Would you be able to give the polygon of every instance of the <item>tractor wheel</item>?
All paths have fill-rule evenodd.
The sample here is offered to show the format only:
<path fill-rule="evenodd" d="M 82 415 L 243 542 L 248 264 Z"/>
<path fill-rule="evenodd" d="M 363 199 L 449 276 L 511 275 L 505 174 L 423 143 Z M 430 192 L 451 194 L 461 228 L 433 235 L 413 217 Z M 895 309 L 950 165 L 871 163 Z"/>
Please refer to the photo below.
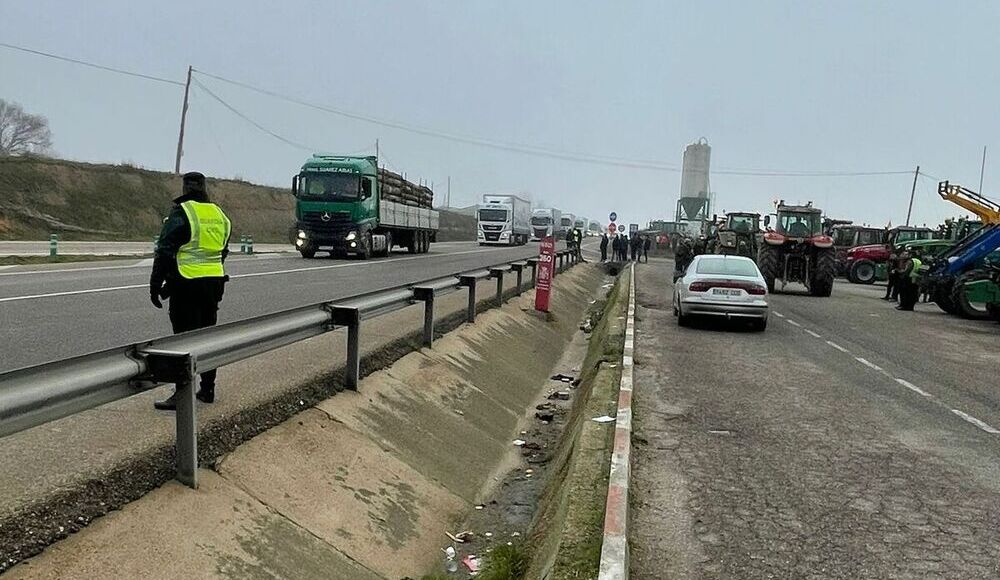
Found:
<path fill-rule="evenodd" d="M 835 275 L 835 252 L 832 248 L 817 250 L 816 255 L 815 265 L 810 286 L 810 293 L 814 296 L 829 297 L 832 293 Z"/>
<path fill-rule="evenodd" d="M 986 309 L 989 314 L 994 321 L 1000 322 L 1000 303 L 986 303 Z"/>
<path fill-rule="evenodd" d="M 765 280 L 767 287 L 769 293 L 774 293 L 775 281 L 779 276 L 780 270 L 779 250 L 772 246 L 764 245 L 760 247 L 757 259 L 757 264 Z"/>
<path fill-rule="evenodd" d="M 852 265 L 847 277 L 852 283 L 869 285 L 874 283 L 876 279 L 876 264 L 870 260 L 859 260 Z"/>
<path fill-rule="evenodd" d="M 300 249 L 299 251 L 301 255 L 304 259 L 313 259 L 317 250 L 309 248 L 310 249 Z"/>
<path fill-rule="evenodd" d="M 943 282 L 935 286 L 932 295 L 932 299 L 945 313 L 958 315 L 958 308 L 952 299 L 952 292 L 953 284 Z"/>
<path fill-rule="evenodd" d="M 984 305 L 969 303 L 964 287 L 966 283 L 985 279 L 989 279 L 990 275 L 987 271 L 979 269 L 975 269 L 964 273 L 955 280 L 951 289 L 951 300 L 956 308 L 956 313 L 964 318 L 971 319 L 989 319 L 991 315 Z"/>

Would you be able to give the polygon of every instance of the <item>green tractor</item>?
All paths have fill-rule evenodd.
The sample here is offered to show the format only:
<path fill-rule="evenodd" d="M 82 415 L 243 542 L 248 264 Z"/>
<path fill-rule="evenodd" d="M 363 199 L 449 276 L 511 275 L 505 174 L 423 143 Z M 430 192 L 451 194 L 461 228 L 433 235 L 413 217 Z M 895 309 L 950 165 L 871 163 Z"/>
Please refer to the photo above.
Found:
<path fill-rule="evenodd" d="M 714 247 L 714 253 L 719 254 L 744 256 L 756 259 L 758 252 L 758 241 L 761 231 L 760 227 L 761 217 L 759 213 L 743 212 L 726 213 L 724 222 L 719 226 L 717 234 L 717 241 Z"/>
<path fill-rule="evenodd" d="M 781 201 L 777 206 L 774 229 L 768 227 L 762 238 L 757 257 L 757 264 L 767 284 L 768 292 L 773 292 L 777 281 L 781 282 L 781 288 L 791 282 L 803 283 L 811 295 L 826 297 L 831 295 L 834 282 L 835 268 L 835 252 L 832 238 L 823 232 L 822 211 L 812 206 L 811 202 L 803 206 L 790 206 Z M 765 227 L 770 226 L 770 216 L 764 218 Z"/>

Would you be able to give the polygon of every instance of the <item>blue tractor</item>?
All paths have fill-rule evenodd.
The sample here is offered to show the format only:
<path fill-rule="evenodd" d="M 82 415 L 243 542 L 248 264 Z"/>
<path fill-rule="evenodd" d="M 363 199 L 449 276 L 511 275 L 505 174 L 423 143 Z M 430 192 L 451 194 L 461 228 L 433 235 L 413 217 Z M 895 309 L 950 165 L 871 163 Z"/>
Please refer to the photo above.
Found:
<path fill-rule="evenodd" d="M 976 294 L 967 292 L 966 285 L 993 278 L 993 270 L 989 264 L 997 257 L 994 253 L 1000 246 L 1000 220 L 993 219 L 1000 214 L 1000 205 L 980 195 L 946 181 L 939 184 L 939 194 L 948 199 L 961 195 L 964 200 L 975 203 L 977 214 L 986 216 L 983 227 L 962 239 L 952 248 L 933 259 L 921 273 L 922 282 L 929 291 L 933 300 L 945 312 L 972 319 L 986 319 L 994 316 L 994 308 L 990 303 L 981 304 L 974 301 Z"/>

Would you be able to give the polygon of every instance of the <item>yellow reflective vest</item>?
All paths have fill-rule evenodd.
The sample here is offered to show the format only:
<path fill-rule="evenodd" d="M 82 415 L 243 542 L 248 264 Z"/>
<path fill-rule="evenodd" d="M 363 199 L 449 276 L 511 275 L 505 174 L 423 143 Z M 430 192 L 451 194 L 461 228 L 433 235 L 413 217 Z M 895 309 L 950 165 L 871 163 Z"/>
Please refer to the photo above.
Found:
<path fill-rule="evenodd" d="M 922 265 L 922 261 L 915 257 L 911 258 L 912 265 L 912 269 L 910 275 L 911 281 L 915 284 L 919 282 L 919 270 Z"/>
<path fill-rule="evenodd" d="M 183 278 L 190 279 L 225 276 L 222 254 L 229 240 L 231 228 L 231 222 L 222 210 L 216 204 L 191 201 L 186 201 L 181 204 L 189 223 L 191 232 L 190 241 L 179 248 L 176 258 L 178 271 Z"/>

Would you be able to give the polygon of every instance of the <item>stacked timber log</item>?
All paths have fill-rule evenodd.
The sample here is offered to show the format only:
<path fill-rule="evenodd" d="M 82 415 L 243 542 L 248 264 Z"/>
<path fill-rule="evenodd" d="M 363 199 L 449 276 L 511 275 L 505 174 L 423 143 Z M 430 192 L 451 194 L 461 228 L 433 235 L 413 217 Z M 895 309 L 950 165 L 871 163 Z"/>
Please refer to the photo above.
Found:
<path fill-rule="evenodd" d="M 380 167 L 378 174 L 382 198 L 386 200 L 406 205 L 424 208 L 433 208 L 433 191 L 428 187 L 414 184 L 406 180 L 400 175 Z"/>

